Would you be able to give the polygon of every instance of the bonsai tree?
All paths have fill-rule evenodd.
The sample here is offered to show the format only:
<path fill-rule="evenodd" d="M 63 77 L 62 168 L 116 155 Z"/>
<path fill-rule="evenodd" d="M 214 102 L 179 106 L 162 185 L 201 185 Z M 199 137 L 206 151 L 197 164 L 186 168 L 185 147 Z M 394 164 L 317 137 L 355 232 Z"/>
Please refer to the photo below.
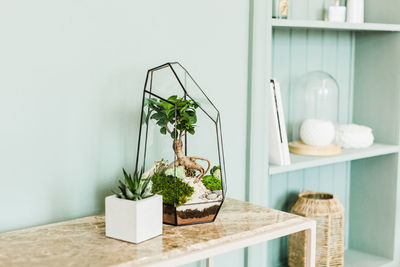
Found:
<path fill-rule="evenodd" d="M 168 98 L 167 101 L 160 99 L 150 98 L 146 101 L 149 108 L 149 118 L 155 120 L 160 129 L 160 133 L 164 135 L 169 134 L 173 140 L 173 149 L 177 157 L 177 160 L 171 163 L 167 168 L 181 166 L 183 166 L 188 176 L 193 176 L 197 170 L 199 172 L 196 178 L 196 182 L 200 181 L 210 168 L 210 161 L 206 158 L 191 156 L 186 156 L 183 150 L 183 137 L 188 133 L 194 136 L 197 119 L 196 110 L 199 106 L 194 101 L 190 99 L 179 98 L 175 95 Z M 200 160 L 207 162 L 208 166 L 206 170 L 195 161 Z"/>

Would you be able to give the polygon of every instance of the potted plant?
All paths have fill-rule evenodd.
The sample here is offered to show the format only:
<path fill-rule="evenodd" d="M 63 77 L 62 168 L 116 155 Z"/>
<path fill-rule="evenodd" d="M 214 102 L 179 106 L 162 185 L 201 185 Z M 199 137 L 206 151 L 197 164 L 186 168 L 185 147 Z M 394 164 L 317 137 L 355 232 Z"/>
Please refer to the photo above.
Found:
<path fill-rule="evenodd" d="M 119 180 L 119 192 L 105 198 L 105 206 L 106 236 L 134 243 L 138 243 L 162 234 L 162 196 L 151 192 L 152 184 L 150 177 L 143 177 L 143 171 L 128 174 L 123 168 L 124 177 L 123 181 Z"/>

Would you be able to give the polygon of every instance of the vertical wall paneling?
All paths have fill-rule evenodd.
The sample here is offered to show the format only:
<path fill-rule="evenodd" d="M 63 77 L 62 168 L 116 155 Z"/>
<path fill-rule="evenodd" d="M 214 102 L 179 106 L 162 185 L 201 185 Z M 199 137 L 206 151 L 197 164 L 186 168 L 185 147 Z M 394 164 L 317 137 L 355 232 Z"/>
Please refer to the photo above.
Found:
<path fill-rule="evenodd" d="M 247 87 L 248 95 L 247 108 L 248 118 L 246 142 L 247 148 L 246 174 L 247 178 L 246 199 L 251 202 L 262 205 L 267 205 L 268 201 L 268 171 L 267 167 L 263 167 L 268 161 L 268 119 L 268 96 L 266 87 L 269 83 L 269 79 L 271 76 L 271 39 L 272 29 L 271 24 L 272 12 L 271 8 L 272 4 L 271 0 L 249 0 L 249 26 L 248 39 L 249 43 L 248 52 L 248 82 Z M 252 246 L 245 250 L 244 265 L 253 267 L 258 266 L 267 266 L 266 242 L 258 245 Z M 266 108 L 260 110 L 260 107 Z"/>
<path fill-rule="evenodd" d="M 289 6 L 289 18 L 292 19 L 306 19 L 308 18 L 309 8 L 309 1 L 311 0 L 297 0 L 293 1 L 290 1 Z"/>
<path fill-rule="evenodd" d="M 292 31 L 291 38 L 291 42 L 297 45 L 291 45 L 290 50 L 290 55 L 291 55 L 289 67 L 290 76 L 289 77 L 289 85 L 292 91 L 296 87 L 296 82 L 304 73 L 306 68 L 307 60 L 307 38 L 303 37 L 307 35 L 307 30 L 300 29 L 298 30 Z M 284 104 L 288 107 L 288 112 L 285 114 L 290 114 L 289 117 L 286 117 L 287 128 L 287 132 L 289 139 L 292 139 L 293 134 L 291 125 L 292 125 L 291 113 L 293 115 L 293 108 L 292 110 L 293 105 L 292 101 L 297 101 L 290 96 L 288 98 L 289 101 Z"/>
<path fill-rule="evenodd" d="M 272 34 L 273 40 L 272 72 L 274 77 L 280 81 L 289 140 L 292 140 L 292 131 L 291 127 L 294 110 L 292 111 L 293 103 L 298 100 L 291 97 L 296 87 L 296 82 L 301 76 L 310 71 L 320 70 L 328 72 L 336 79 L 339 85 L 338 123 L 351 123 L 353 91 L 354 41 L 353 33 L 349 32 L 316 30 L 312 29 L 274 29 Z M 347 216 L 349 211 L 350 162 L 330 165 L 270 176 L 269 203 L 271 207 L 283 210 L 289 211 L 299 192 L 305 190 L 329 192 L 339 196 L 340 201 L 344 205 Z M 287 264 L 287 238 L 282 238 L 269 244 L 269 266 L 279 266 Z M 346 229 L 348 229 L 349 217 L 345 216 Z M 345 246 L 348 244 L 348 231 L 346 230 Z"/>

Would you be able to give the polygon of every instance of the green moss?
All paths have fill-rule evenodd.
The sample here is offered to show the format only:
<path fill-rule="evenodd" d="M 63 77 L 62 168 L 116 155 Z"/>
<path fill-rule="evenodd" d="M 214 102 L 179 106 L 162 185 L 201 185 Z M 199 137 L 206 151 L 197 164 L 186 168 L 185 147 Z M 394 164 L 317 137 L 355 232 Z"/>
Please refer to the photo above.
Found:
<path fill-rule="evenodd" d="M 210 175 L 208 175 L 203 177 L 202 181 L 204 185 L 207 189 L 212 191 L 217 190 L 221 190 L 222 188 L 221 180 Z"/>
<path fill-rule="evenodd" d="M 188 184 L 182 181 L 182 179 L 171 176 L 163 175 L 165 174 L 156 173 L 152 178 L 152 193 L 162 194 L 163 198 L 163 203 L 173 205 L 175 200 L 175 204 L 181 205 L 187 202 L 190 198 L 194 192 L 194 188 Z M 176 185 L 176 196 L 175 198 L 174 189 Z M 173 184 L 175 179 L 175 185 Z"/>

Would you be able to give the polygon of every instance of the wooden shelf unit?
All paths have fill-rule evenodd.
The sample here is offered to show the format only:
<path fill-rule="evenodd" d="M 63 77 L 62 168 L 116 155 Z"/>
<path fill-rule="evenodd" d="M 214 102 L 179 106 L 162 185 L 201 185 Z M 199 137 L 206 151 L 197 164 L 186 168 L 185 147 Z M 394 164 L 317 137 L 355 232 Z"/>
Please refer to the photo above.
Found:
<path fill-rule="evenodd" d="M 301 190 L 326 191 L 338 195 L 346 210 L 345 219 L 345 266 L 357 267 L 362 266 L 374 267 L 379 266 L 400 266 L 400 222 L 397 215 L 400 211 L 398 201 L 400 197 L 399 178 L 400 124 L 400 78 L 398 74 L 400 66 L 400 18 L 396 15 L 400 7 L 400 2 L 390 0 L 384 5 L 379 1 L 365 0 L 365 18 L 367 22 L 362 24 L 346 23 L 332 23 L 323 21 L 307 20 L 309 0 L 291 1 L 290 17 L 286 20 L 271 19 L 268 30 L 271 34 L 271 42 L 268 47 L 272 53 L 268 60 L 271 67 L 270 76 L 280 81 L 289 140 L 291 140 L 292 94 L 297 79 L 309 71 L 320 70 L 330 73 L 339 82 L 339 123 L 355 123 L 372 127 L 376 143 L 368 149 L 345 149 L 341 155 L 329 157 L 310 157 L 291 154 L 292 163 L 287 166 L 268 165 L 268 202 L 270 207 L 288 211 Z M 287 239 L 282 239 L 268 244 L 268 266 L 287 266 Z"/>

